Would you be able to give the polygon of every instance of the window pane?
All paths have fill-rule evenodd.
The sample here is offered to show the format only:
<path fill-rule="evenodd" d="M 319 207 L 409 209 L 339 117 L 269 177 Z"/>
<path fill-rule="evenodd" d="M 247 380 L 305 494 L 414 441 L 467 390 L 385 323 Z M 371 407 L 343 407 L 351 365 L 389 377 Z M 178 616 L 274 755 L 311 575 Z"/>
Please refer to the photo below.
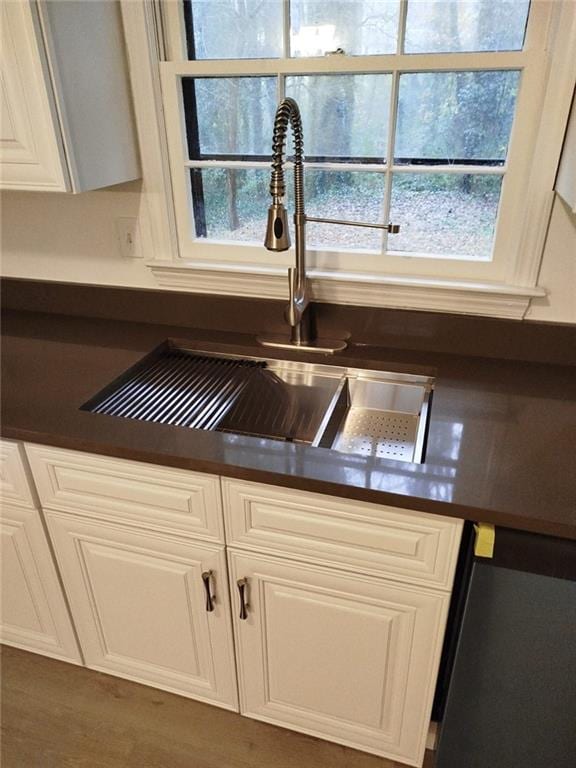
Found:
<path fill-rule="evenodd" d="M 270 203 L 269 184 L 270 172 L 266 169 L 191 169 L 190 171 L 193 206 L 197 237 L 205 237 L 209 239 L 262 244 L 265 236 L 267 211 Z M 352 219 L 383 223 L 384 174 L 310 170 L 305 171 L 305 196 L 307 213 L 312 216 Z M 349 248 L 381 251 L 382 233 L 378 230 L 309 223 L 307 227 L 307 245 L 334 249 Z M 293 214 L 293 173 L 286 171 L 287 188 L 286 203 L 289 213 L 292 241 L 294 243 Z"/>
<path fill-rule="evenodd" d="M 267 211 L 270 203 L 269 186 L 270 173 L 264 169 L 232 169 L 192 169 L 190 174 L 194 213 L 197 237 L 206 237 L 210 239 L 263 243 L 266 226 Z"/>
<path fill-rule="evenodd" d="M 322 56 L 341 47 L 347 55 L 362 55 L 395 53 L 397 48 L 397 38 L 399 14 L 399 0 L 290 0 L 290 39 L 292 56 Z"/>
<path fill-rule="evenodd" d="M 530 4 L 529 0 L 425 0 L 409 0 L 406 25 L 405 53 L 488 51 L 520 50 L 523 46 L 527 19 Z"/>
<path fill-rule="evenodd" d="M 232 0 L 184 0 L 184 8 L 189 59 L 273 58 L 282 56 L 283 44 L 283 5 L 281 0 L 243 0 L 239 2 Z"/>
<path fill-rule="evenodd" d="M 390 100 L 391 75 L 327 75 L 287 77 L 286 82 L 286 94 L 297 100 L 302 113 L 305 154 L 308 159 L 326 157 L 340 160 L 365 158 L 378 162 L 385 162 L 387 144 Z"/>
<path fill-rule="evenodd" d="M 383 210 L 385 182 L 384 173 L 327 171 L 310 169 L 305 171 L 305 202 L 307 215 L 313 216 L 379 223 L 383 223 Z M 337 250 L 344 249 L 365 249 L 382 252 L 382 230 L 323 224 L 307 223 L 307 246 Z M 287 206 L 293 213 L 292 179 L 290 175 L 287 191 Z"/>
<path fill-rule="evenodd" d="M 398 235 L 389 235 L 388 251 L 410 251 L 428 254 L 464 256 L 480 260 L 490 260 L 502 178 L 498 175 L 420 174 L 403 173 L 394 174 L 392 192 L 390 219 L 402 227 Z"/>
<path fill-rule="evenodd" d="M 235 78 L 183 78 L 182 82 L 189 155 L 190 159 L 200 159 L 207 156 L 238 156 L 271 155 L 273 124 L 276 102 L 276 79 L 272 77 L 239 77 Z"/>
<path fill-rule="evenodd" d="M 483 72 L 413 73 L 400 75 L 397 132 L 395 146 L 395 158 L 397 162 L 409 162 L 444 161 L 448 163 L 475 163 L 483 161 L 487 164 L 502 165 L 506 157 L 520 76 L 518 71 L 487 71 Z"/>

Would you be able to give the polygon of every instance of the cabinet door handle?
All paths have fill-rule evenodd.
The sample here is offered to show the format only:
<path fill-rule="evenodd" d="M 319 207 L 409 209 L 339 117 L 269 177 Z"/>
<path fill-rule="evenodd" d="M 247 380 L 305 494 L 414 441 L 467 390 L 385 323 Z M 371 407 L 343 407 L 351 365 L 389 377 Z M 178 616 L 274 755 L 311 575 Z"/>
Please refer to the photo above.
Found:
<path fill-rule="evenodd" d="M 202 573 L 202 579 L 204 584 L 206 595 L 206 611 L 210 612 L 214 611 L 214 603 L 216 596 L 212 592 L 211 584 L 213 572 L 210 570 Z"/>
<path fill-rule="evenodd" d="M 242 620 L 246 620 L 248 617 L 247 606 L 248 608 L 248 603 L 246 599 L 246 590 L 248 582 L 246 578 L 242 578 L 237 581 L 237 586 L 239 591 L 240 603 L 240 609 L 239 618 Z"/>

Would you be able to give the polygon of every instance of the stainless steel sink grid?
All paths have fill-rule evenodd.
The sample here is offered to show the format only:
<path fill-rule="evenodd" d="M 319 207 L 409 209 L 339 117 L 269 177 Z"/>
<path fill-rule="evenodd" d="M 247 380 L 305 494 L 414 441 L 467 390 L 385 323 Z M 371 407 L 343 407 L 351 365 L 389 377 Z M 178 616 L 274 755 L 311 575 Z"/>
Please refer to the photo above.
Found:
<path fill-rule="evenodd" d="M 332 446 L 333 449 L 344 453 L 348 453 L 407 461 L 412 461 L 414 454 L 418 416 L 404 414 L 392 412 L 380 412 L 374 409 L 353 408 L 346 419 L 345 426 Z"/>
<path fill-rule="evenodd" d="M 264 364 L 259 362 L 192 355 L 178 349 L 169 348 L 146 365 L 138 365 L 125 376 L 111 392 L 106 392 L 99 402 L 86 404 L 92 412 L 201 429 L 213 429 L 221 420 L 249 383 L 251 374 Z"/>
<path fill-rule="evenodd" d="M 431 383 L 426 384 L 410 383 L 402 381 L 386 380 L 391 374 L 348 369 L 343 396 L 345 403 L 337 432 L 330 447 L 340 452 L 406 461 L 414 461 L 416 456 L 421 456 L 429 402 L 429 387 Z"/>
<path fill-rule="evenodd" d="M 187 349 L 168 341 L 81 407 L 91 412 L 176 426 L 219 431 L 308 444 L 348 454 L 417 462 L 422 458 L 433 381 L 430 377 L 263 358 L 235 356 Z"/>

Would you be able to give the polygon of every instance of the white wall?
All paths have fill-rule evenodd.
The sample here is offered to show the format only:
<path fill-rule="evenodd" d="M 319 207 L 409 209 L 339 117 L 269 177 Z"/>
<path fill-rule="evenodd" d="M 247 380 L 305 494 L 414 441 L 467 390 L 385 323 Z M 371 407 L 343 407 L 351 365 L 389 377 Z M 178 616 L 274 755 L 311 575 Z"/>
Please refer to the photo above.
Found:
<path fill-rule="evenodd" d="M 103 190 L 77 195 L 50 193 L 5 192 L 0 195 L 2 226 L 2 274 L 6 276 L 63 281 L 153 288 L 158 286 L 142 259 L 126 259 L 121 254 L 115 224 L 117 217 L 141 217 L 144 198 L 140 191 L 140 183 L 131 183 Z M 546 298 L 534 301 L 528 315 L 532 319 L 556 322 L 576 323 L 576 217 L 559 198 L 555 198 L 540 276 L 540 284 L 550 292 Z"/>
<path fill-rule="evenodd" d="M 545 298 L 533 300 L 527 315 L 530 319 L 555 322 L 576 323 L 576 217 L 562 199 L 556 196 L 553 206 L 538 283 L 549 291 Z"/>
<path fill-rule="evenodd" d="M 106 189 L 77 195 L 57 193 L 5 192 L 0 193 L 1 237 L 1 271 L 4 276 L 88 283 L 145 287 L 155 287 L 155 281 L 144 264 L 144 259 L 131 259 L 122 257 L 116 227 L 116 219 L 123 217 L 139 218 L 144 198 L 141 192 L 141 182 L 134 182 Z"/>

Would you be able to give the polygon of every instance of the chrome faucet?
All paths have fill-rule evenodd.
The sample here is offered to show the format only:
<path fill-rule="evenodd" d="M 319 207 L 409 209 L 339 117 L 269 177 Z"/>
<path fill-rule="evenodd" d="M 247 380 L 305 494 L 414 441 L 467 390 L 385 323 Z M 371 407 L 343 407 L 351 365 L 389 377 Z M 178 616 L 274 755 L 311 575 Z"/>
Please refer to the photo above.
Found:
<path fill-rule="evenodd" d="M 289 338 L 282 336 L 261 336 L 258 340 L 262 345 L 286 348 L 297 348 L 325 353 L 333 353 L 346 348 L 346 340 L 313 338 L 310 315 L 310 292 L 306 269 L 306 253 L 305 230 L 307 221 L 384 229 L 393 233 L 399 232 L 400 226 L 310 217 L 305 214 L 304 199 L 303 133 L 300 111 L 297 102 L 291 98 L 284 98 L 277 107 L 274 123 L 272 151 L 272 168 L 270 184 L 272 203 L 268 210 L 267 228 L 264 245 L 268 250 L 277 252 L 289 250 L 291 244 L 284 198 L 286 191 L 284 177 L 284 158 L 288 125 L 292 128 L 294 147 L 295 245 L 295 266 L 288 269 L 289 301 L 285 311 L 285 318 L 291 330 Z"/>

